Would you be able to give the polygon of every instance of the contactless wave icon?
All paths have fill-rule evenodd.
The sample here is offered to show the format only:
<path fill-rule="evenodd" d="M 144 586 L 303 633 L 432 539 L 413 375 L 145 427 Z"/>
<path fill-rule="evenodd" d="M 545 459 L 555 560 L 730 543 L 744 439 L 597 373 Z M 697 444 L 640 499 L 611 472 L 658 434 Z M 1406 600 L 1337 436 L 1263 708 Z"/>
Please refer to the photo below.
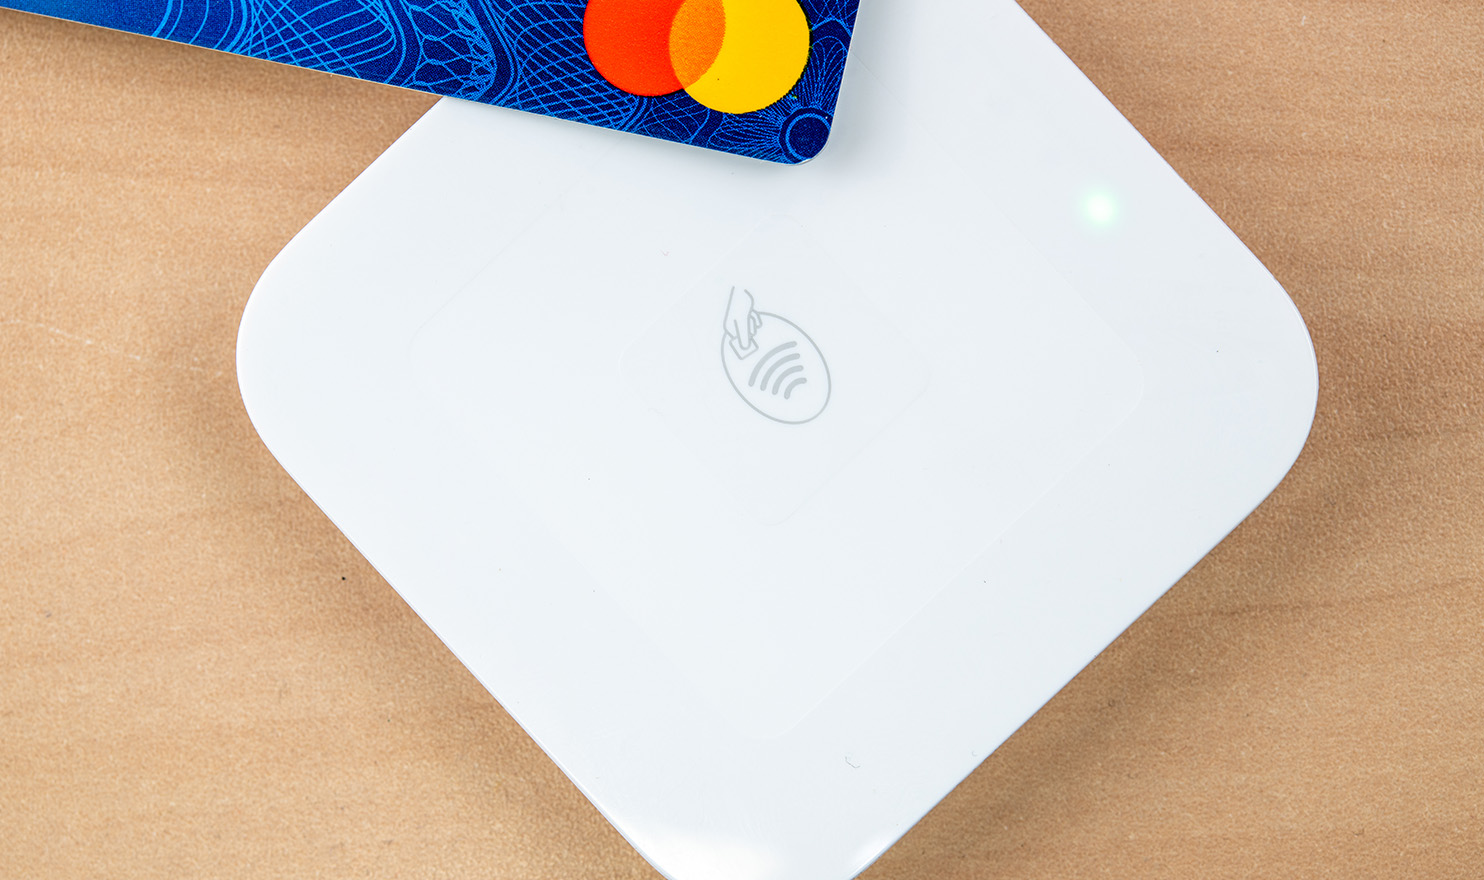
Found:
<path fill-rule="evenodd" d="M 750 291 L 733 288 L 724 322 L 722 349 L 723 366 L 734 391 L 753 409 L 767 418 L 786 424 L 802 424 L 812 421 L 822 414 L 830 399 L 831 379 L 826 361 L 818 346 L 801 328 L 779 315 L 757 311 Z"/>
<path fill-rule="evenodd" d="M 797 0 L 589 0 L 584 17 L 584 43 L 594 67 L 611 85 L 636 96 L 661 96 L 683 90 L 704 107 L 730 114 L 743 114 L 766 108 L 788 95 L 800 79 L 809 59 L 811 35 L 809 22 Z"/>

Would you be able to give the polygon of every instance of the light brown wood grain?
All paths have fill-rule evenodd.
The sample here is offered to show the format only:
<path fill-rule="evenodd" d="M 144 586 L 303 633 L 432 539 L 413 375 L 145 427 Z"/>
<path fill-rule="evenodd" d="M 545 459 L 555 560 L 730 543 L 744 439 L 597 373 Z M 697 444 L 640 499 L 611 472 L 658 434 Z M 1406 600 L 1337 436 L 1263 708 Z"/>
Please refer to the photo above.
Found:
<path fill-rule="evenodd" d="M 296 487 L 258 442 L 238 400 L 232 360 L 238 316 L 257 276 L 287 240 L 432 102 L 424 96 L 15 13 L 0 17 L 0 877 L 655 877 Z M 1318 417 L 1308 450 L 1274 496 L 875 866 L 869 878 L 1481 878 L 1484 864 L 1484 5 L 1468 2 L 1032 0 L 1026 8 L 1271 269 L 1293 296 L 1314 334 L 1322 377 Z"/>

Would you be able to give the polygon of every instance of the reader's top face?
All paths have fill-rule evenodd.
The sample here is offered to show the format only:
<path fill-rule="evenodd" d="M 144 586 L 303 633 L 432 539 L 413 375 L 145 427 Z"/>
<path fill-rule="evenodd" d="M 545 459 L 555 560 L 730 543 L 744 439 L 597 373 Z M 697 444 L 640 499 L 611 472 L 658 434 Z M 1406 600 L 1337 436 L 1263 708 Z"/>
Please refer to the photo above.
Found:
<path fill-rule="evenodd" d="M 254 293 L 241 327 L 238 379 L 253 423 L 280 462 L 451 649 L 635 847 L 674 880 L 845 880 L 875 859 L 1253 509 L 1291 466 L 1313 417 L 1316 377 L 1312 348 L 1296 309 L 1268 272 L 1010 0 L 885 0 L 865 9 L 830 150 L 793 169 L 448 101 L 433 110 L 283 251 Z"/>

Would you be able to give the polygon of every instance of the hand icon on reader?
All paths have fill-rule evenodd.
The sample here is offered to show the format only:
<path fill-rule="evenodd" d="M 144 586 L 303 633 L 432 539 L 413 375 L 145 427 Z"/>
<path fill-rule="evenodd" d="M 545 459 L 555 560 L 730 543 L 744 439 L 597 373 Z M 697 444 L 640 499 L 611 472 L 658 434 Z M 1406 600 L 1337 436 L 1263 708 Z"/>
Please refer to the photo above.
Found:
<path fill-rule="evenodd" d="M 734 352 L 740 358 L 745 359 L 755 353 L 759 349 L 753 337 L 761 327 L 761 318 L 755 309 L 755 302 L 751 292 L 733 287 L 731 293 L 724 322 L 724 329 Z"/>

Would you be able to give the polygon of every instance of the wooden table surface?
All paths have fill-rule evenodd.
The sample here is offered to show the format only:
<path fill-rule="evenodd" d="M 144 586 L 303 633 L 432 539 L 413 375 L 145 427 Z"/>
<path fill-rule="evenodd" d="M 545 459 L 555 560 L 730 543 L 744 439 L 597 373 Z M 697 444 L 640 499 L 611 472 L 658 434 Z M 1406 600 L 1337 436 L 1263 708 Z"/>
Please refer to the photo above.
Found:
<path fill-rule="evenodd" d="M 10 12 L 0 13 L 0 723 L 0 878 L 398 877 L 656 877 L 429 632 L 270 458 L 243 413 L 234 377 L 235 326 L 254 281 L 278 249 L 432 103 L 425 96 Z M 1275 495 L 865 875 L 869 878 L 1484 878 L 1484 5 L 1474 0 L 1030 0 L 1027 9 L 1281 280 L 1304 314 L 1317 347 L 1322 386 L 1309 448 Z"/>

